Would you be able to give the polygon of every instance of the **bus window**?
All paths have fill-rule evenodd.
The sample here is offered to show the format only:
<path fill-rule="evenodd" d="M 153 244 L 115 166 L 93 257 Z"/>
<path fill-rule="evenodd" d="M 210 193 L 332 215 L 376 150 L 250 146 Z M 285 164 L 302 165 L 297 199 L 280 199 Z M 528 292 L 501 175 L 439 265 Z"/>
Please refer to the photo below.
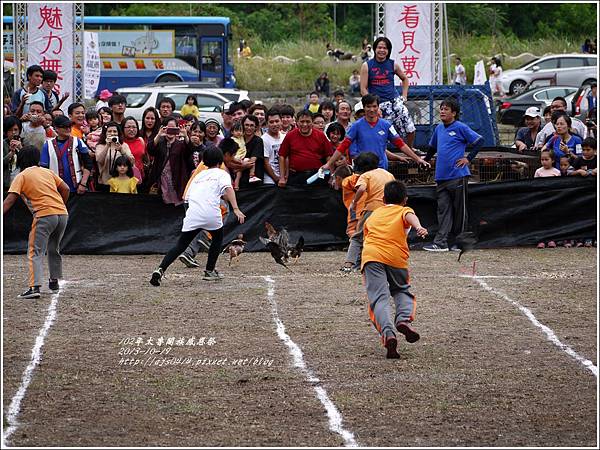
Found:
<path fill-rule="evenodd" d="M 197 40 L 195 34 L 186 34 L 184 35 L 176 34 L 175 39 L 175 54 L 176 58 L 183 60 L 191 66 L 197 69 L 198 65 L 197 56 L 198 58 Z"/>
<path fill-rule="evenodd" d="M 204 72 L 222 72 L 222 41 L 218 40 L 202 40 L 202 65 L 201 70 Z"/>

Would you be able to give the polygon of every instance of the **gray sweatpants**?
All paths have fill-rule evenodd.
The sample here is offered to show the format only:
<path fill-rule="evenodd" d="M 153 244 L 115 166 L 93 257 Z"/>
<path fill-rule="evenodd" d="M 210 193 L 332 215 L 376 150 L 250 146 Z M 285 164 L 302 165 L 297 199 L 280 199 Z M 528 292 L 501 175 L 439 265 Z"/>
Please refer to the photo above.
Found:
<path fill-rule="evenodd" d="M 364 225 L 369 216 L 374 212 L 372 211 L 364 211 L 363 215 L 362 215 L 357 224 L 356 230 L 350 239 L 349 247 L 347 251 L 346 260 L 347 263 L 353 263 L 353 268 L 357 269 L 360 268 L 360 263 L 363 244 L 364 236 Z"/>
<path fill-rule="evenodd" d="M 33 219 L 31 230 L 29 235 L 28 250 L 29 274 L 29 286 L 41 286 L 43 278 L 43 259 L 46 253 L 48 259 L 49 279 L 58 279 L 62 278 L 62 257 L 60 253 L 60 244 L 66 228 L 68 219 L 68 215 L 51 215 Z"/>
<path fill-rule="evenodd" d="M 468 177 L 458 179 L 441 181 L 437 183 L 436 189 L 437 203 L 437 217 L 439 228 L 436 234 L 433 242 L 438 245 L 447 248 L 449 235 L 455 236 L 466 229 L 467 221 L 467 195 Z"/>
<path fill-rule="evenodd" d="M 416 301 L 414 295 L 409 292 L 409 275 L 407 269 L 395 268 L 379 262 L 367 262 L 364 267 L 363 272 L 369 305 L 369 318 L 383 339 L 387 335 L 396 333 L 394 324 L 400 321 L 414 321 L 416 309 Z M 390 295 L 394 298 L 395 306 L 394 322 L 391 320 Z"/>

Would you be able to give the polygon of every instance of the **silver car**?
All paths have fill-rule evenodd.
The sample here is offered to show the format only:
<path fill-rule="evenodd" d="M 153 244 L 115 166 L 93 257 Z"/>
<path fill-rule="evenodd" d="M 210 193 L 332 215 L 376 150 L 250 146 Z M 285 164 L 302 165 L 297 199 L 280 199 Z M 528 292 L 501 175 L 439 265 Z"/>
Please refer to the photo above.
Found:
<path fill-rule="evenodd" d="M 551 84 L 560 85 L 579 86 L 597 81 L 597 55 L 583 54 L 561 54 L 559 55 L 548 55 L 529 62 L 518 68 L 504 71 L 501 77 L 503 90 L 511 95 L 519 94 L 533 85 L 538 84 L 546 85 Z"/>
<path fill-rule="evenodd" d="M 175 112 L 179 113 L 188 95 L 194 95 L 197 101 L 200 114 L 200 120 L 204 121 L 210 118 L 216 119 L 219 123 L 223 123 L 221 114 L 224 104 L 229 102 L 229 99 L 211 90 L 198 88 L 166 87 L 158 85 L 158 86 L 127 87 L 117 89 L 117 93 L 124 95 L 127 101 L 125 116 L 132 116 L 140 123 L 145 109 L 151 106 L 157 108 L 162 98 L 171 98 L 175 103 Z"/>

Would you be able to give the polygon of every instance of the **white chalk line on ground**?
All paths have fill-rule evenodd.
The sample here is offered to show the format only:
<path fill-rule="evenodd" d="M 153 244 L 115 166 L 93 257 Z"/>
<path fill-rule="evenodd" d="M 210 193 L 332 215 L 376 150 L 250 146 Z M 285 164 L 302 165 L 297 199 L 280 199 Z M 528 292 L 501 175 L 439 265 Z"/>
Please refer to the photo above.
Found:
<path fill-rule="evenodd" d="M 522 305 L 509 297 L 505 293 L 490 286 L 479 276 L 469 277 L 474 279 L 485 290 L 507 301 L 517 307 L 520 311 L 524 313 L 529 320 L 537 327 L 541 329 L 549 341 L 574 359 L 593 374 L 596 377 L 598 377 L 598 367 L 594 365 L 591 361 L 581 356 L 569 346 L 561 342 L 552 329 L 538 321 L 538 320 L 529 308 Z"/>
<path fill-rule="evenodd" d="M 58 300 L 62 291 L 67 283 L 66 281 L 60 281 L 59 284 L 60 289 L 57 293 L 53 294 L 45 321 L 36 338 L 35 343 L 31 352 L 31 359 L 22 376 L 21 385 L 13 397 L 9 406 L 6 416 L 6 420 L 8 424 L 8 428 L 3 430 L 2 443 L 3 448 L 7 446 L 9 438 L 16 430 L 19 424 L 17 419 L 20 411 L 21 403 L 26 393 L 28 387 L 33 378 L 33 374 L 41 359 L 41 351 L 46 337 L 57 315 L 57 310 Z"/>
<path fill-rule="evenodd" d="M 307 380 L 311 383 L 319 399 L 325 408 L 328 416 L 330 429 L 334 432 L 342 436 L 347 447 L 358 447 L 353 433 L 345 429 L 342 424 L 343 420 L 339 411 L 329 397 L 326 391 L 320 384 L 320 380 L 306 364 L 303 357 L 303 353 L 299 346 L 295 343 L 285 331 L 285 327 L 278 314 L 277 304 L 274 297 L 275 291 L 275 283 L 272 277 L 264 275 L 263 279 L 268 283 L 268 300 L 271 306 L 272 317 L 276 326 L 276 330 L 279 338 L 288 348 L 289 352 L 292 357 L 294 362 L 294 366 L 301 370 L 305 375 Z"/>

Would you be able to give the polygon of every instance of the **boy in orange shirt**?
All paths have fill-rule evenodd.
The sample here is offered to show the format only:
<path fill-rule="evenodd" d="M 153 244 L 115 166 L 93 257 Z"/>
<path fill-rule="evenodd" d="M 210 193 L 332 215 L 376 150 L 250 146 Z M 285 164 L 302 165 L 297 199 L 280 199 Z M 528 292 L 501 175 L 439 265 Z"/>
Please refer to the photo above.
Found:
<path fill-rule="evenodd" d="M 369 302 L 369 315 L 371 320 L 381 337 L 383 344 L 387 350 L 387 358 L 399 358 L 396 335 L 393 330 L 394 326 L 412 344 L 421 338 L 411 325 L 415 315 L 416 302 L 413 294 L 409 292 L 410 286 L 408 268 L 409 251 L 407 236 L 412 226 L 419 237 L 425 237 L 428 233 L 426 228 L 422 227 L 418 218 L 412 209 L 406 206 L 407 198 L 406 186 L 400 181 L 395 180 L 387 183 L 384 188 L 384 206 L 373 212 L 364 225 L 364 243 L 361 268 Z M 394 322 L 392 322 L 389 300 L 390 295 L 394 300 L 396 308 Z"/>
<path fill-rule="evenodd" d="M 362 250 L 363 242 L 363 227 L 365 222 L 368 218 L 375 210 L 384 205 L 383 198 L 384 187 L 386 183 L 395 179 L 393 175 L 384 169 L 379 168 L 379 159 L 377 155 L 371 152 L 362 152 L 354 161 L 355 172 L 361 174 L 354 187 L 356 192 L 352 201 L 349 206 L 349 213 L 355 213 L 359 219 L 357 224 L 355 233 L 352 235 L 346 257 L 346 262 L 342 270 L 348 272 L 347 267 L 351 267 L 360 261 L 360 254 Z"/>

